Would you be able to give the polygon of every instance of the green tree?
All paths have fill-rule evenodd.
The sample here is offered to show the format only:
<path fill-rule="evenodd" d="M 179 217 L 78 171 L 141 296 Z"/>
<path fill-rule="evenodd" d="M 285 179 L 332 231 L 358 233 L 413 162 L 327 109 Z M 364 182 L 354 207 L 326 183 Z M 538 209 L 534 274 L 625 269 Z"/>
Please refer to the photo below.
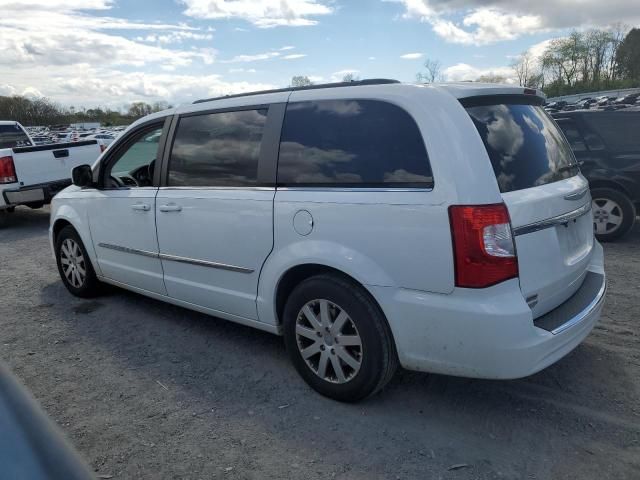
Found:
<path fill-rule="evenodd" d="M 619 46 L 616 52 L 616 60 L 619 74 L 625 78 L 636 81 L 640 80 L 640 29 L 636 28 L 632 28 L 627 34 Z"/>

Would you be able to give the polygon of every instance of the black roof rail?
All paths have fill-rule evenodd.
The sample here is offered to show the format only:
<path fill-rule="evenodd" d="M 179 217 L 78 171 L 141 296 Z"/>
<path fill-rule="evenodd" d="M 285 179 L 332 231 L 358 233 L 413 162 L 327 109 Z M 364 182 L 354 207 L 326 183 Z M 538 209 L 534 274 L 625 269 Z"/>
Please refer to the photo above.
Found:
<path fill-rule="evenodd" d="M 386 79 L 380 78 L 378 79 L 371 79 L 357 80 L 346 82 L 339 82 L 309 85 L 305 86 L 291 87 L 276 89 L 249 92 L 237 94 L 225 95 L 217 97 L 196 100 L 192 103 L 195 104 L 202 103 L 221 99 L 234 98 L 272 93 L 289 92 L 304 90 L 309 90 L 329 88 L 345 87 L 369 85 L 395 84 L 400 83 L 398 80 L 392 79 Z"/>

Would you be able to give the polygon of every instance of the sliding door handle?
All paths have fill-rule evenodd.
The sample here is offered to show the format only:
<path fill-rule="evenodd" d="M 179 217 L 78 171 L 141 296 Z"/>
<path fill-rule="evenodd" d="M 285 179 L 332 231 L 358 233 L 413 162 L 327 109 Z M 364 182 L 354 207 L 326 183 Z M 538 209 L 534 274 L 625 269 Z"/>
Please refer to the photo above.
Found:
<path fill-rule="evenodd" d="M 179 212 L 183 209 L 180 205 L 172 204 L 167 204 L 165 205 L 161 205 L 158 209 L 162 212 Z"/>
<path fill-rule="evenodd" d="M 138 211 L 149 211 L 150 209 L 150 205 L 142 203 L 132 204 L 131 207 L 132 209 Z"/>

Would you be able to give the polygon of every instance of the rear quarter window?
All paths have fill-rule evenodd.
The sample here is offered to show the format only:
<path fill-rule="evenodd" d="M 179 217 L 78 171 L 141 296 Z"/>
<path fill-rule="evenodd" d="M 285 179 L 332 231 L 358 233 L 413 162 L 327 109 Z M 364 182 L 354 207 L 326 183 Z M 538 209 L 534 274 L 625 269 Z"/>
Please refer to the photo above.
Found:
<path fill-rule="evenodd" d="M 484 104 L 478 105 L 468 105 L 466 109 L 477 129 L 486 148 L 501 192 L 509 192 L 539 186 L 571 177 L 579 173 L 579 169 L 569 145 L 555 123 L 541 106 L 528 104 L 506 103 Z"/>
<path fill-rule="evenodd" d="M 424 188 L 433 186 L 432 173 L 422 136 L 416 123 L 409 113 L 397 106 L 386 102 L 373 100 L 325 100 L 290 103 L 287 108 L 281 138 L 278 169 L 278 183 L 286 185 L 312 186 L 387 187 L 409 187 Z"/>
<path fill-rule="evenodd" d="M 614 151 L 636 151 L 640 150 L 640 112 L 610 112 L 605 113 L 595 112 L 592 114 L 585 114 L 583 117 L 586 124 L 598 134 L 609 148 Z"/>

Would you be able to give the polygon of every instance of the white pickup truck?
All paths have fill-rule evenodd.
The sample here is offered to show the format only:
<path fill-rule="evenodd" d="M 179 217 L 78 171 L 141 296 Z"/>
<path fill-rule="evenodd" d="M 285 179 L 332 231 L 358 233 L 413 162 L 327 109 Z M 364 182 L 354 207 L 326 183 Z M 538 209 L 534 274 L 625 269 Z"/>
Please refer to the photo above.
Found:
<path fill-rule="evenodd" d="M 54 195 L 71 184 L 71 170 L 78 165 L 93 164 L 105 147 L 96 140 L 35 146 L 25 132 L 26 140 L 14 129 L 10 132 L 12 139 L 4 138 L 0 128 L 0 224 L 6 219 L 6 213 L 12 212 L 16 206 L 23 205 L 33 208 L 39 208 L 50 202 Z"/>

